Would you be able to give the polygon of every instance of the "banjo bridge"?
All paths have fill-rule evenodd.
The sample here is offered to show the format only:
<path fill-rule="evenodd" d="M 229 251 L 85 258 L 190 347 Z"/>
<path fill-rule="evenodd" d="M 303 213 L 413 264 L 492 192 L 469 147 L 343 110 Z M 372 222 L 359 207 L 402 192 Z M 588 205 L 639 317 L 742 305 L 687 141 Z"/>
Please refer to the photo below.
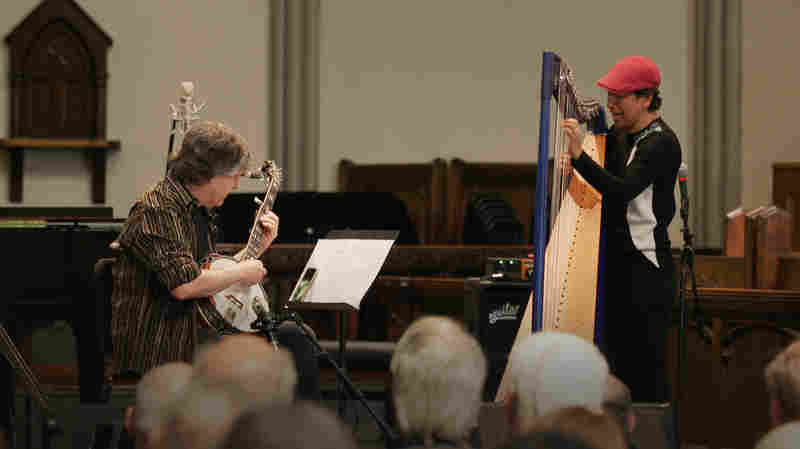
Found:
<path fill-rule="evenodd" d="M 240 310 L 244 308 L 244 303 L 231 294 L 229 294 L 224 297 L 228 300 L 228 301 L 240 309 Z"/>

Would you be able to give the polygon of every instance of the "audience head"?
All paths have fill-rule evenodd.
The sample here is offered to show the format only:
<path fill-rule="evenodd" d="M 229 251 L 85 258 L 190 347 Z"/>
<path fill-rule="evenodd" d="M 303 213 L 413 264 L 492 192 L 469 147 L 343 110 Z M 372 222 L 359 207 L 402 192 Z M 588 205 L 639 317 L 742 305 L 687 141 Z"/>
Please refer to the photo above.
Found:
<path fill-rule="evenodd" d="M 126 423 L 129 431 L 134 437 L 138 448 L 152 448 L 159 447 L 165 433 L 169 411 L 172 405 L 181 398 L 192 376 L 192 368 L 189 364 L 181 362 L 171 362 L 155 367 L 143 376 L 137 385 L 136 392 L 136 402 L 132 412 L 129 416 L 130 422 Z"/>
<path fill-rule="evenodd" d="M 772 426 L 774 427 L 787 422 L 800 419 L 800 341 L 796 341 L 779 353 L 765 368 L 765 376 L 766 386 L 770 399 L 770 411 Z"/>
<path fill-rule="evenodd" d="M 194 381 L 212 388 L 219 388 L 227 390 L 236 398 L 241 398 L 247 404 L 236 404 L 244 407 L 275 402 L 286 403 L 293 401 L 297 380 L 297 374 L 293 359 L 290 353 L 284 349 L 275 350 L 264 338 L 251 335 L 236 335 L 225 337 L 219 342 L 205 346 L 198 351 L 194 363 Z"/>
<path fill-rule="evenodd" d="M 603 407 L 608 415 L 614 417 L 627 437 L 633 433 L 636 423 L 636 418 L 634 413 L 631 393 L 629 388 L 615 376 L 609 374 L 608 381 L 608 389 L 604 400 Z"/>
<path fill-rule="evenodd" d="M 566 407 L 554 411 L 538 418 L 533 428 L 533 433 L 539 432 L 554 431 L 561 433 L 567 436 L 584 442 L 587 446 L 599 449 L 626 449 L 627 443 L 622 430 L 614 418 L 602 411 L 591 411 L 584 407 Z"/>
<path fill-rule="evenodd" d="M 393 386 L 393 395 L 398 425 L 407 437 L 422 437 L 426 446 L 432 445 L 435 439 L 457 442 L 466 440 L 477 422 L 483 387 L 487 373 L 487 361 L 477 341 L 454 320 L 443 317 L 424 317 L 415 321 L 404 333 L 397 343 L 391 363 Z"/>
<path fill-rule="evenodd" d="M 567 435 L 561 432 L 553 431 L 542 431 L 515 438 L 501 447 L 501 449 L 598 449 L 590 446 L 585 442 L 572 436 Z"/>
<path fill-rule="evenodd" d="M 197 382 L 192 382 L 181 399 L 171 407 L 168 423 L 169 432 L 165 439 L 168 448 L 193 449 L 216 449 L 227 436 L 237 416 L 243 411 L 239 404 L 243 401 L 235 396 L 242 393 L 213 387 Z"/>
<path fill-rule="evenodd" d="M 310 402 L 301 401 L 291 404 L 276 404 L 251 410 L 245 413 L 236 420 L 226 442 L 221 447 L 225 449 L 356 449 L 357 445 L 350 430 L 329 410 Z"/>
<path fill-rule="evenodd" d="M 800 447 L 800 420 L 783 424 L 773 429 L 757 442 L 755 449 L 795 449 Z"/>
<path fill-rule="evenodd" d="M 570 406 L 581 406 L 600 413 L 606 395 L 609 370 L 607 362 L 596 346 L 584 339 L 575 335 L 556 331 L 544 331 L 530 335 L 515 346 L 510 356 L 508 369 L 509 383 L 506 397 L 510 426 L 515 433 L 524 433 L 533 423 L 536 417 Z"/>

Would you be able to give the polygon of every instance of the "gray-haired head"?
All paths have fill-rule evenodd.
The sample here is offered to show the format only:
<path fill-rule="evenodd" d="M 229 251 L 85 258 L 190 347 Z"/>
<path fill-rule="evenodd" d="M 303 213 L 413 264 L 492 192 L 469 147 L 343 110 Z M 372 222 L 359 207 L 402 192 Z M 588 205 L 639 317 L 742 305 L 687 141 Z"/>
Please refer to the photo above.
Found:
<path fill-rule="evenodd" d="M 609 367 L 606 360 L 594 344 L 576 335 L 553 331 L 544 331 L 527 336 L 512 351 L 509 361 L 510 393 L 516 397 L 515 423 L 519 430 L 523 430 L 537 417 L 565 407 L 574 406 L 581 406 L 593 411 L 601 412 L 608 386 Z"/>
<path fill-rule="evenodd" d="M 391 363 L 394 399 L 398 426 L 407 436 L 421 436 L 427 443 L 436 438 L 453 441 L 464 441 L 477 423 L 482 391 L 487 373 L 487 363 L 484 353 L 474 337 L 467 333 L 460 324 L 446 317 L 425 317 L 413 322 L 397 343 Z"/>
<path fill-rule="evenodd" d="M 235 420 L 243 411 L 241 398 L 237 397 L 240 393 L 208 385 L 193 379 L 182 398 L 171 406 L 168 418 L 168 432 L 162 440 L 165 448 L 198 449 L 216 449 L 227 436 Z"/>
<path fill-rule="evenodd" d="M 171 362 L 156 367 L 147 372 L 137 384 L 136 393 L 136 402 L 134 414 L 134 428 L 139 447 L 155 447 L 162 438 L 167 424 L 169 410 L 173 404 L 181 399 L 192 377 L 192 366 L 182 362 Z"/>
<path fill-rule="evenodd" d="M 206 121 L 195 122 L 184 136 L 180 151 L 174 154 L 168 164 L 170 174 L 186 184 L 199 186 L 208 183 L 214 176 L 232 175 L 247 168 L 250 161 L 250 157 L 246 140 L 242 136 L 226 125 L 222 123 Z"/>
<path fill-rule="evenodd" d="M 195 380 L 215 388 L 221 388 L 237 393 L 235 397 L 248 402 L 247 407 L 260 404 L 273 403 L 287 403 L 293 401 L 297 382 L 297 374 L 292 354 L 285 349 L 275 350 L 265 339 L 252 335 L 236 335 L 226 337 L 219 342 L 201 348 L 195 357 L 194 364 L 194 374 Z"/>
<path fill-rule="evenodd" d="M 351 429 L 343 424 L 333 412 L 317 404 L 303 401 L 291 404 L 275 404 L 247 411 L 236 420 L 227 439 L 220 447 L 224 449 L 303 449 L 307 448 L 322 449 L 356 449 L 357 445 L 353 437 Z"/>

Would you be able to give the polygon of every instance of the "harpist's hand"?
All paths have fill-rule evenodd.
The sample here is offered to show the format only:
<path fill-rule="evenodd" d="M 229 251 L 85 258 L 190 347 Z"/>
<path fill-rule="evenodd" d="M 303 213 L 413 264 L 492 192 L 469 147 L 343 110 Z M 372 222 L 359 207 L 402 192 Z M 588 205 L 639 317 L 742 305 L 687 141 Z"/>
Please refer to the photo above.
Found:
<path fill-rule="evenodd" d="M 260 255 L 269 247 L 278 235 L 279 218 L 273 211 L 269 211 L 260 217 L 259 222 L 264 232 L 261 244 L 258 253 Z"/>
<path fill-rule="evenodd" d="M 570 174 L 572 170 L 572 158 L 570 154 L 562 153 L 560 158 L 558 167 L 562 170 L 562 176 L 566 176 Z"/>
<path fill-rule="evenodd" d="M 562 127 L 569 141 L 569 150 L 571 157 L 575 159 L 579 158 L 583 151 L 582 147 L 584 135 L 580 125 L 575 119 L 567 119 L 562 122 Z"/>

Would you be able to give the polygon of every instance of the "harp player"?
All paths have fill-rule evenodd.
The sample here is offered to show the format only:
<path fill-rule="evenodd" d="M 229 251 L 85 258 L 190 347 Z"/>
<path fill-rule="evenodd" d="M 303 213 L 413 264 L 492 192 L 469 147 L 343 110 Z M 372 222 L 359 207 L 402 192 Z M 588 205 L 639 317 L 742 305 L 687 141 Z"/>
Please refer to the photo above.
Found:
<path fill-rule="evenodd" d="M 192 361 L 197 345 L 219 338 L 210 327 L 205 327 L 194 304 L 238 282 L 250 285 L 262 281 L 266 271 L 258 259 L 241 262 L 225 270 L 203 270 L 199 264 L 207 254 L 214 251 L 216 228 L 211 219 L 209 209 L 220 206 L 230 192 L 236 189 L 250 157 L 245 139 L 228 126 L 214 122 L 198 122 L 190 128 L 184 137 L 180 151 L 171 159 L 167 176 L 135 203 L 119 237 L 120 253 L 115 267 L 112 297 L 112 332 L 115 374 L 143 375 L 155 366 L 174 361 Z M 282 325 L 277 334 L 279 342 L 293 352 L 298 374 L 298 394 L 305 398 L 319 398 L 318 368 L 311 345 L 297 329 Z M 265 232 L 257 255 L 262 253 L 277 236 L 279 222 L 277 215 L 270 211 L 258 219 Z"/>
<path fill-rule="evenodd" d="M 677 136 L 658 113 L 662 102 L 659 92 L 661 77 L 658 67 L 647 57 L 633 56 L 618 61 L 596 84 L 607 91 L 607 108 L 614 120 L 607 141 L 605 167 L 598 166 L 582 149 L 583 132 L 574 119 L 565 120 L 562 125 L 569 142 L 569 156 L 564 159 L 603 195 L 603 212 L 606 225 L 605 279 L 606 329 L 604 348 L 614 374 L 632 390 L 633 401 L 664 402 L 670 400 L 665 368 L 667 333 L 672 303 L 675 296 L 674 266 L 667 229 L 676 212 L 674 193 L 678 169 L 681 163 L 681 149 Z"/>

